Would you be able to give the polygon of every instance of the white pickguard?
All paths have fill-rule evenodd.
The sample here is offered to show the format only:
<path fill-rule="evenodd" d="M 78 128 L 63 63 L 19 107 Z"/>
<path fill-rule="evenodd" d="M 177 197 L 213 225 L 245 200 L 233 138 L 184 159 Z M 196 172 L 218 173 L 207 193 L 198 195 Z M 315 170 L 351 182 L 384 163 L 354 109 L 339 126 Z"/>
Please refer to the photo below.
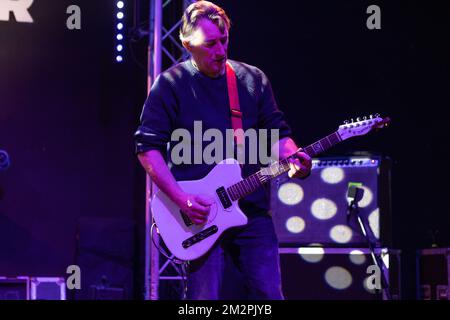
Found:
<path fill-rule="evenodd" d="M 238 202 L 235 200 L 230 208 L 224 209 L 215 191 L 222 186 L 226 188 L 242 180 L 241 171 L 239 164 L 235 159 L 226 159 L 216 165 L 210 173 L 204 178 L 200 180 L 190 181 L 178 181 L 181 188 L 188 193 L 205 195 L 215 200 L 211 208 L 207 223 L 202 225 L 192 225 L 188 227 L 185 223 L 180 212 L 180 208 L 176 205 L 161 191 L 156 192 L 151 202 L 152 213 L 161 236 L 171 253 L 179 259 L 184 260 L 193 260 L 198 258 L 207 253 L 224 231 L 232 227 L 244 225 L 247 223 L 247 218 L 238 206 Z M 183 248 L 182 242 L 204 230 L 212 226 L 218 226 L 218 231 L 212 235 L 195 244 L 188 248 Z"/>

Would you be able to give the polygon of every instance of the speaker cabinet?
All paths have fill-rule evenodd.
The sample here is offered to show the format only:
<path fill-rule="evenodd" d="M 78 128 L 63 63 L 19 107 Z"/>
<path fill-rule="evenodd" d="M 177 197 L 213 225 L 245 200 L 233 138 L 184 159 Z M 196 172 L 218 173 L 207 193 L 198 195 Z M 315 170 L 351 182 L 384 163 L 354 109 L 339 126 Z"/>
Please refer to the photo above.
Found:
<path fill-rule="evenodd" d="M 81 289 L 70 290 L 75 293 L 73 299 L 80 300 L 109 299 L 115 299 L 120 296 L 127 300 L 134 298 L 134 223 L 132 220 L 124 219 L 102 218 L 87 218 L 80 218 L 79 224 L 76 263 L 80 267 L 81 273 Z M 114 289 L 118 289 L 121 293 L 117 295 Z M 95 291 L 94 288 L 100 288 L 104 291 Z"/>
<path fill-rule="evenodd" d="M 66 282 L 64 278 L 60 277 L 33 277 L 30 279 L 31 287 L 31 300 L 66 300 Z"/>
<path fill-rule="evenodd" d="M 25 276 L 21 276 L 19 277 L 0 277 L 0 300 L 30 300 L 30 278 Z"/>
<path fill-rule="evenodd" d="M 420 300 L 450 300 L 450 293 L 449 289 L 450 281 L 450 248 L 430 248 L 417 251 L 417 279 L 418 287 L 417 298 Z"/>
<path fill-rule="evenodd" d="M 281 246 L 308 246 L 312 244 L 319 244 L 325 247 L 367 247 L 367 242 L 361 231 L 355 214 L 348 215 L 349 200 L 348 193 L 350 183 L 359 183 L 364 191 L 363 196 L 359 203 L 359 214 L 366 228 L 372 243 L 376 246 L 382 246 L 391 247 L 390 161 L 380 157 L 363 157 L 323 158 L 314 159 L 311 175 L 306 180 L 296 179 L 290 179 L 286 173 L 271 181 L 271 210 L 277 234 Z"/>
<path fill-rule="evenodd" d="M 282 286 L 285 299 L 290 300 L 382 300 L 388 297 L 381 291 L 381 270 L 377 273 L 374 267 L 375 265 L 367 248 L 343 248 L 302 247 L 298 248 L 279 248 L 282 280 Z M 376 249 L 376 253 L 381 255 L 386 267 L 383 271 L 389 283 L 391 298 L 396 300 L 401 298 L 400 289 L 400 251 L 389 249 Z"/>

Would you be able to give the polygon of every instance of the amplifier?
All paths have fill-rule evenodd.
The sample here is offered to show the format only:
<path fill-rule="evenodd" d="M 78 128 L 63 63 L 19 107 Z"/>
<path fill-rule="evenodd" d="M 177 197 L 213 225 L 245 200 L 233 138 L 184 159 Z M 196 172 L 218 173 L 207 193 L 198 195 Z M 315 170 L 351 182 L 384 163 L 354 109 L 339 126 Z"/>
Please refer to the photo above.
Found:
<path fill-rule="evenodd" d="M 30 278 L 25 276 L 21 276 L 19 277 L 0 277 L 0 300 L 30 300 Z"/>
<path fill-rule="evenodd" d="M 450 282 L 450 248 L 430 248 L 417 251 L 417 279 L 418 287 L 417 298 L 420 300 L 450 300 L 450 292 L 449 288 Z"/>
<path fill-rule="evenodd" d="M 367 242 L 361 231 L 355 214 L 348 215 L 349 202 L 348 193 L 350 183 L 358 183 L 364 191 L 362 198 L 359 202 L 359 215 L 367 230 L 371 242 L 376 246 L 391 246 L 390 164 L 390 159 L 375 156 L 357 156 L 353 157 L 314 158 L 311 175 L 305 180 L 297 179 L 290 179 L 286 173 L 272 180 L 270 189 L 271 211 L 279 241 L 281 246 L 299 246 L 320 245 L 328 247 L 367 247 Z"/>
<path fill-rule="evenodd" d="M 373 269 L 375 265 L 367 248 L 341 248 L 307 247 L 293 248 L 280 248 L 280 264 L 283 292 L 286 300 L 384 300 L 388 297 L 381 289 L 381 270 L 376 274 Z M 374 251 L 381 256 L 384 264 L 383 271 L 388 282 L 391 299 L 396 300 L 401 300 L 400 251 L 386 248 L 378 248 Z"/>
<path fill-rule="evenodd" d="M 64 278 L 60 277 L 31 277 L 31 300 L 66 300 L 66 282 Z"/>

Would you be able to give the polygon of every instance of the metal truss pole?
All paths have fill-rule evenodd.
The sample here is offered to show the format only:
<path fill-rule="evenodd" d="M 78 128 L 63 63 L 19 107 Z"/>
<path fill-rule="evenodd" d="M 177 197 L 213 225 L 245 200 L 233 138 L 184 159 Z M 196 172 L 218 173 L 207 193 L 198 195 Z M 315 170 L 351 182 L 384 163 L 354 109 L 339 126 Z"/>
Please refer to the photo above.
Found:
<path fill-rule="evenodd" d="M 167 29 L 163 25 L 163 9 L 176 0 L 167 0 L 163 5 L 161 0 L 150 0 L 148 44 L 148 54 L 147 91 L 147 95 L 154 81 L 161 71 L 163 52 L 173 65 L 185 59 L 187 54 L 183 47 L 178 42 L 178 36 L 172 34 L 178 31 L 181 21 L 179 21 L 173 26 Z M 147 173 L 146 182 L 146 192 L 145 219 L 146 223 L 145 236 L 145 271 L 144 269 L 145 292 L 144 296 L 145 300 L 159 300 L 159 280 L 184 280 L 176 268 L 178 274 L 174 276 L 162 276 L 162 274 L 167 268 L 173 262 L 167 259 L 160 268 L 160 258 L 163 258 L 153 243 L 154 242 L 159 246 L 159 237 L 156 230 L 151 234 L 153 218 L 150 208 L 151 200 L 155 187 Z M 177 48 L 179 52 L 178 58 L 162 45 L 165 39 Z M 196 0 L 181 0 L 184 8 Z"/>
<path fill-rule="evenodd" d="M 146 180 L 146 192 L 145 219 L 146 223 L 145 234 L 145 271 L 144 275 L 145 287 L 145 300 L 158 300 L 159 282 L 158 276 L 159 254 L 158 250 L 153 243 L 159 244 L 159 237 L 157 233 L 150 234 L 152 229 L 153 219 L 151 212 L 150 206 L 154 188 L 153 183 L 147 173 Z M 151 0 L 149 8 L 149 25 L 148 42 L 147 85 L 147 96 L 153 83 L 153 82 L 161 71 L 161 45 L 162 9 L 162 0 Z"/>

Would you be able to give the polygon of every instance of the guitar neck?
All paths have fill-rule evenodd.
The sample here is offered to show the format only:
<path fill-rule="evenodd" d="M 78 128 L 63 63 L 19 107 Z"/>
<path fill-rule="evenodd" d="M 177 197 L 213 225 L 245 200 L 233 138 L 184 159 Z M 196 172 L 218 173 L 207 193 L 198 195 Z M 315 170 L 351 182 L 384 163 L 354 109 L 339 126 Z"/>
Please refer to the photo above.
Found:
<path fill-rule="evenodd" d="M 297 150 L 294 154 L 273 164 L 268 167 L 262 169 L 254 174 L 227 188 L 228 193 L 233 201 L 240 199 L 254 192 L 260 187 L 272 179 L 290 170 L 290 158 L 294 157 L 296 153 L 301 150 L 306 153 L 311 157 L 313 157 L 327 150 L 342 141 L 342 140 L 338 132 L 334 132 L 334 133 L 302 149 Z"/>

